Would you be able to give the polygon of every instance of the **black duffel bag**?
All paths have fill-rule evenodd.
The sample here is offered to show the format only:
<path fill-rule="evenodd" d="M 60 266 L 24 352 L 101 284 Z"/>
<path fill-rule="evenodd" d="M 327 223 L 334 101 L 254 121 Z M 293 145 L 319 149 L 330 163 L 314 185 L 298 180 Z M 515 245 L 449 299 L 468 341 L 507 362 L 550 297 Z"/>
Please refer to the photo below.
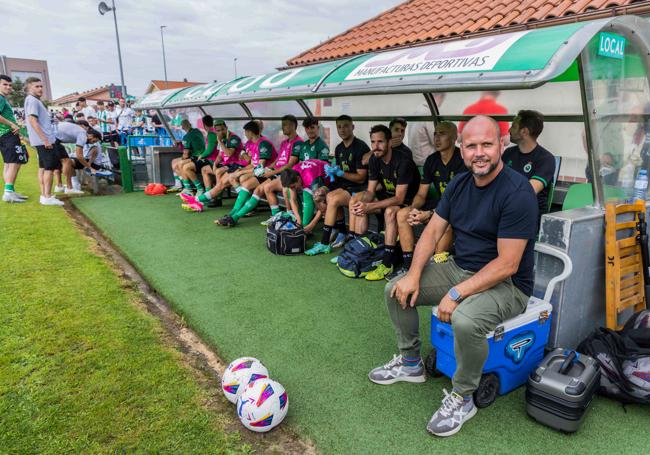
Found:
<path fill-rule="evenodd" d="M 266 243 L 267 247 L 273 254 L 282 255 L 296 255 L 304 253 L 306 245 L 306 235 L 302 227 L 296 223 L 292 216 L 279 216 L 268 224 L 266 235 Z"/>

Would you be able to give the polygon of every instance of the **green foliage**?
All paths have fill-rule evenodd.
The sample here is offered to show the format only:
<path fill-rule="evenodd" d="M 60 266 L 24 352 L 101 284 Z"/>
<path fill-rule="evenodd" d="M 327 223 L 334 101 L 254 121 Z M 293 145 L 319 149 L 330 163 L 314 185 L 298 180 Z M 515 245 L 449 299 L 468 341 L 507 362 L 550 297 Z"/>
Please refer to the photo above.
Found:
<path fill-rule="evenodd" d="M 24 89 L 24 82 L 18 77 L 12 78 L 12 93 L 8 97 L 10 104 L 14 107 L 21 107 L 24 105 L 24 101 L 26 96 Z"/>

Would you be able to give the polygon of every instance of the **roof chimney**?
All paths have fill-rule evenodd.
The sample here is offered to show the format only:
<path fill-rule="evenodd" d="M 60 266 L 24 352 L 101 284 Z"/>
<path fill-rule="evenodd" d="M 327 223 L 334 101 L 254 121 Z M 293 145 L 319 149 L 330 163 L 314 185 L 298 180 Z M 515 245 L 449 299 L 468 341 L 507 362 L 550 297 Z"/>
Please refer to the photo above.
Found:
<path fill-rule="evenodd" d="M 189 79 L 185 78 L 184 77 L 183 82 L 188 82 L 188 80 Z"/>

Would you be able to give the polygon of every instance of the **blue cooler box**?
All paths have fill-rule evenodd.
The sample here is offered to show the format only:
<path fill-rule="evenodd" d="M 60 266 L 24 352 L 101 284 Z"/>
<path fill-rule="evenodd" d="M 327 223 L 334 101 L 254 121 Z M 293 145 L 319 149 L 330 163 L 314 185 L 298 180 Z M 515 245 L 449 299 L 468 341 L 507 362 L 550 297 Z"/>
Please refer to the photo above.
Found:
<path fill-rule="evenodd" d="M 483 369 L 483 374 L 492 373 L 497 375 L 499 379 L 499 386 L 498 393 L 502 395 L 526 383 L 530 372 L 534 370 L 544 357 L 544 350 L 550 334 L 552 305 L 537 298 L 531 297 L 526 311 L 522 314 L 504 322 L 486 336 L 489 344 L 489 354 Z M 441 373 L 451 378 L 456 370 L 456 362 L 454 352 L 454 337 L 452 327 L 449 323 L 440 322 L 437 317 L 437 307 L 433 307 L 431 326 L 431 342 L 436 352 L 436 369 Z"/>

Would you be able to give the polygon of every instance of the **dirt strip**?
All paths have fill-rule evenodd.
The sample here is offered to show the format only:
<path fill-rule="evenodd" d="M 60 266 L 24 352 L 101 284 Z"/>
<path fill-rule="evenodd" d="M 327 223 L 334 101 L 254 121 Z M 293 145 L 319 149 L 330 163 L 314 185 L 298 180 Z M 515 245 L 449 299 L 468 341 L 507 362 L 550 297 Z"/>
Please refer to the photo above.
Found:
<path fill-rule="evenodd" d="M 158 318 L 164 331 L 163 342 L 180 352 L 184 364 L 191 372 L 202 388 L 207 391 L 209 399 L 203 404 L 208 408 L 229 416 L 230 423 L 226 428 L 226 432 L 239 432 L 243 441 L 251 445 L 256 453 L 268 454 L 315 455 L 319 453 L 312 442 L 299 437 L 290 429 L 284 425 L 264 434 L 253 433 L 245 429 L 238 421 L 233 405 L 225 399 L 221 391 L 221 377 L 227 365 L 208 344 L 201 340 L 197 333 L 187 327 L 183 320 L 171 307 L 145 280 L 131 263 L 122 255 L 117 247 L 89 220 L 69 201 L 66 201 L 65 209 L 82 234 L 90 239 L 97 254 L 105 258 L 121 279 L 123 287 L 137 290 L 141 298 L 137 306 Z"/>

